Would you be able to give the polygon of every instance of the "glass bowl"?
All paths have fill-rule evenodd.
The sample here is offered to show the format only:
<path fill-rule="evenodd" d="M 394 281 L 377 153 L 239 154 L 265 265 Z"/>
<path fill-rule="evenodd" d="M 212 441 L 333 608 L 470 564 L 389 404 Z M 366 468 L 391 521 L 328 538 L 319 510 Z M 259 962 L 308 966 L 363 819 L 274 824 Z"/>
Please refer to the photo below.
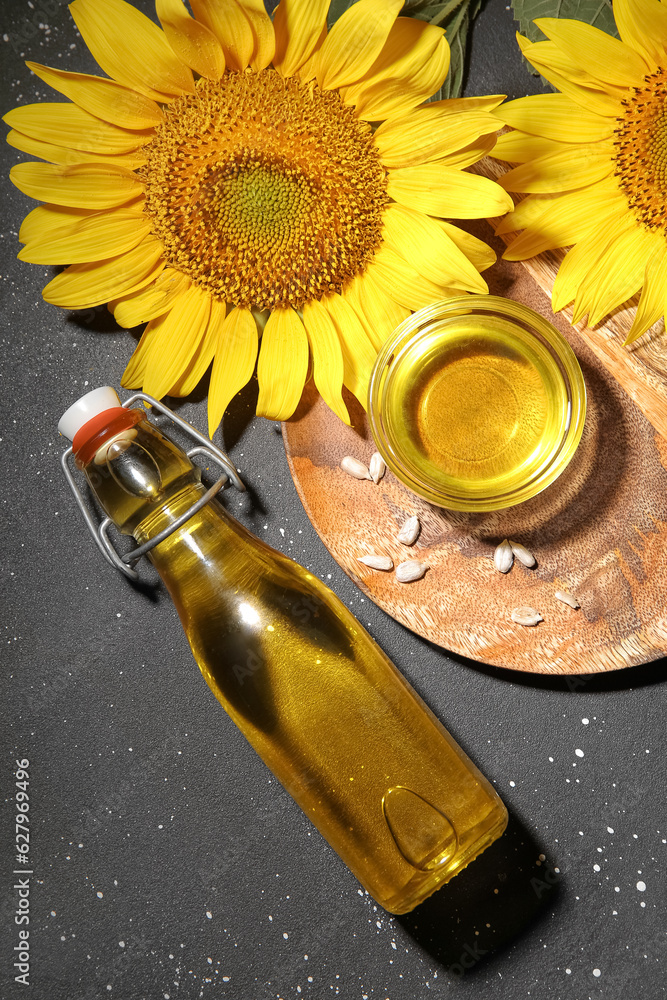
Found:
<path fill-rule="evenodd" d="M 487 511 L 507 508 L 534 497 L 557 479 L 572 458 L 582 435 L 586 406 L 586 390 L 580 366 L 569 344 L 551 324 L 530 308 L 497 296 L 463 295 L 420 309 L 403 322 L 382 347 L 375 363 L 369 386 L 369 422 L 376 445 L 390 470 L 413 492 L 440 507 L 466 511 Z"/>

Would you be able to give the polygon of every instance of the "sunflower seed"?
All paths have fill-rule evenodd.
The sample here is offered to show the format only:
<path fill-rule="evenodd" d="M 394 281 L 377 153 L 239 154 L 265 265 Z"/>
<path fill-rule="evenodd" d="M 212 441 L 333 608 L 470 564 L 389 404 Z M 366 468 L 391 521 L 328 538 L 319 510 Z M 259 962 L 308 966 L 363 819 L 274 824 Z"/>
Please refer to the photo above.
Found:
<path fill-rule="evenodd" d="M 507 573 L 512 567 L 514 558 L 513 553 L 512 546 L 506 538 L 495 548 L 493 560 L 495 568 L 502 573 Z"/>
<path fill-rule="evenodd" d="M 512 610 L 511 615 L 512 620 L 516 623 L 525 626 L 535 626 L 544 619 L 537 610 L 529 606 L 521 606 Z"/>
<path fill-rule="evenodd" d="M 357 459 L 351 456 L 345 456 L 340 463 L 342 469 L 351 476 L 357 479 L 364 480 L 371 480 L 371 476 L 367 467 Z"/>
<path fill-rule="evenodd" d="M 376 485 L 384 475 L 386 468 L 384 460 L 379 452 L 375 452 L 372 456 L 369 465 L 369 470 L 371 478 Z"/>
<path fill-rule="evenodd" d="M 524 546 L 520 543 L 510 540 L 509 544 L 510 544 L 513 554 L 522 564 L 528 568 L 533 568 L 536 564 L 536 560 L 533 554 Z"/>
<path fill-rule="evenodd" d="M 404 583 L 411 582 L 422 578 L 429 567 L 424 563 L 416 559 L 412 559 L 399 564 L 396 568 L 395 574 L 398 581 Z"/>
<path fill-rule="evenodd" d="M 397 541 L 402 544 L 408 546 L 414 544 L 420 532 L 421 526 L 417 516 L 413 515 L 406 520 L 402 526 L 397 536 Z"/>
<path fill-rule="evenodd" d="M 580 605 L 578 601 L 573 596 L 563 591 L 557 590 L 554 595 L 556 599 L 568 605 L 574 609 L 579 609 Z"/>
<path fill-rule="evenodd" d="M 361 557 L 357 557 L 359 561 L 373 569 L 387 571 L 393 569 L 393 560 L 388 556 L 369 554 Z"/>

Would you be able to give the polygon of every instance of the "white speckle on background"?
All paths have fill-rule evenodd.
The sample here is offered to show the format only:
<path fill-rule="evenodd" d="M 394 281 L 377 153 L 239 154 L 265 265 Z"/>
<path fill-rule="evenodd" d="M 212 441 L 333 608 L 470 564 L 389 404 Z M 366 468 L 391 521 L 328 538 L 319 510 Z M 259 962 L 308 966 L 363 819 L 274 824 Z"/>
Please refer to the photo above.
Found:
<path fill-rule="evenodd" d="M 645 882 L 641 881 L 638 881 L 636 885 L 637 890 L 641 892 L 643 892 L 646 890 L 646 886 Z"/>
<path fill-rule="evenodd" d="M 611 834 L 615 833 L 614 832 L 614 829 L 608 826 L 607 828 L 607 832 Z"/>
<path fill-rule="evenodd" d="M 597 968 L 596 968 L 594 969 L 593 970 L 593 974 L 596 978 L 601 976 L 601 970 Z"/>
<path fill-rule="evenodd" d="M 212 919 L 212 912 L 208 910 L 206 912 L 206 916 L 208 919 Z"/>
<path fill-rule="evenodd" d="M 576 750 L 575 748 L 575 753 L 578 757 L 582 758 L 584 757 L 584 753 L 581 749 L 577 748 Z"/>
<path fill-rule="evenodd" d="M 581 720 L 583 725 L 588 725 L 589 723 L 589 719 L 587 718 L 582 718 L 582 720 Z"/>
<path fill-rule="evenodd" d="M 99 898 L 103 898 L 103 893 L 100 891 L 97 892 L 97 897 Z"/>

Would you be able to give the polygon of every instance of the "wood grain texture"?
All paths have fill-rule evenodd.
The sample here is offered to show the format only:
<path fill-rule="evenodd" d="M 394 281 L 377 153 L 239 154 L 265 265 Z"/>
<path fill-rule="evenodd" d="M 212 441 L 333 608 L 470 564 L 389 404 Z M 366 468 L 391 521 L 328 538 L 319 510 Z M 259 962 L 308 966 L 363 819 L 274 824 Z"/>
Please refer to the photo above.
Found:
<path fill-rule="evenodd" d="M 598 352 L 561 316 L 553 316 L 547 297 L 523 265 L 500 261 L 486 276 L 492 292 L 529 304 L 553 323 L 570 342 L 582 366 L 588 394 L 588 413 L 580 448 L 560 479 L 536 498 L 507 511 L 479 514 L 445 511 L 417 498 L 388 472 L 378 485 L 354 479 L 340 469 L 340 460 L 348 453 L 368 463 L 374 447 L 362 408 L 349 400 L 354 426 L 347 427 L 335 417 L 309 384 L 296 415 L 282 427 L 290 469 L 307 514 L 335 559 L 366 594 L 394 618 L 427 639 L 451 651 L 490 664 L 530 672 L 564 674 L 601 672 L 646 662 L 667 654 L 667 438 L 659 435 L 598 356 Z M 391 555 L 395 563 L 417 556 L 430 566 L 423 580 L 400 585 L 393 574 L 369 569 L 357 557 L 371 552 Z M 517 563 L 506 576 L 493 569 L 494 546 L 506 536 L 521 542 L 535 554 L 538 566 L 530 570 Z M 395 541 L 400 525 L 410 514 L 417 514 L 423 526 L 417 542 L 409 549 Z M 534 606 L 545 620 L 533 628 L 513 624 L 510 611 L 520 605 Z M 558 588 L 577 596 L 582 608 L 575 611 L 553 597 Z M 470 226 L 477 236 L 495 242 L 484 223 Z"/>

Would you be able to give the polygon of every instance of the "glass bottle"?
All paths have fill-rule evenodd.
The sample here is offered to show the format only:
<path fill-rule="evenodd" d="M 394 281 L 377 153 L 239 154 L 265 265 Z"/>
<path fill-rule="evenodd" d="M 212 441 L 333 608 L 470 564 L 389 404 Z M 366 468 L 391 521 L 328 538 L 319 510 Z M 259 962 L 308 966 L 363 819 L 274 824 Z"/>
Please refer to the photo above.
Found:
<path fill-rule="evenodd" d="M 345 605 L 316 576 L 251 534 L 212 498 L 147 553 L 172 597 L 198 665 L 211 690 L 269 768 L 377 902 L 392 913 L 406 913 L 460 871 L 504 832 L 508 815 L 500 798 Z M 66 412 L 58 427 L 73 440 L 73 455 L 102 507 L 120 531 L 143 545 L 171 526 L 206 494 L 198 467 L 139 410 L 123 408 L 113 390 L 105 388 L 88 394 Z"/>

